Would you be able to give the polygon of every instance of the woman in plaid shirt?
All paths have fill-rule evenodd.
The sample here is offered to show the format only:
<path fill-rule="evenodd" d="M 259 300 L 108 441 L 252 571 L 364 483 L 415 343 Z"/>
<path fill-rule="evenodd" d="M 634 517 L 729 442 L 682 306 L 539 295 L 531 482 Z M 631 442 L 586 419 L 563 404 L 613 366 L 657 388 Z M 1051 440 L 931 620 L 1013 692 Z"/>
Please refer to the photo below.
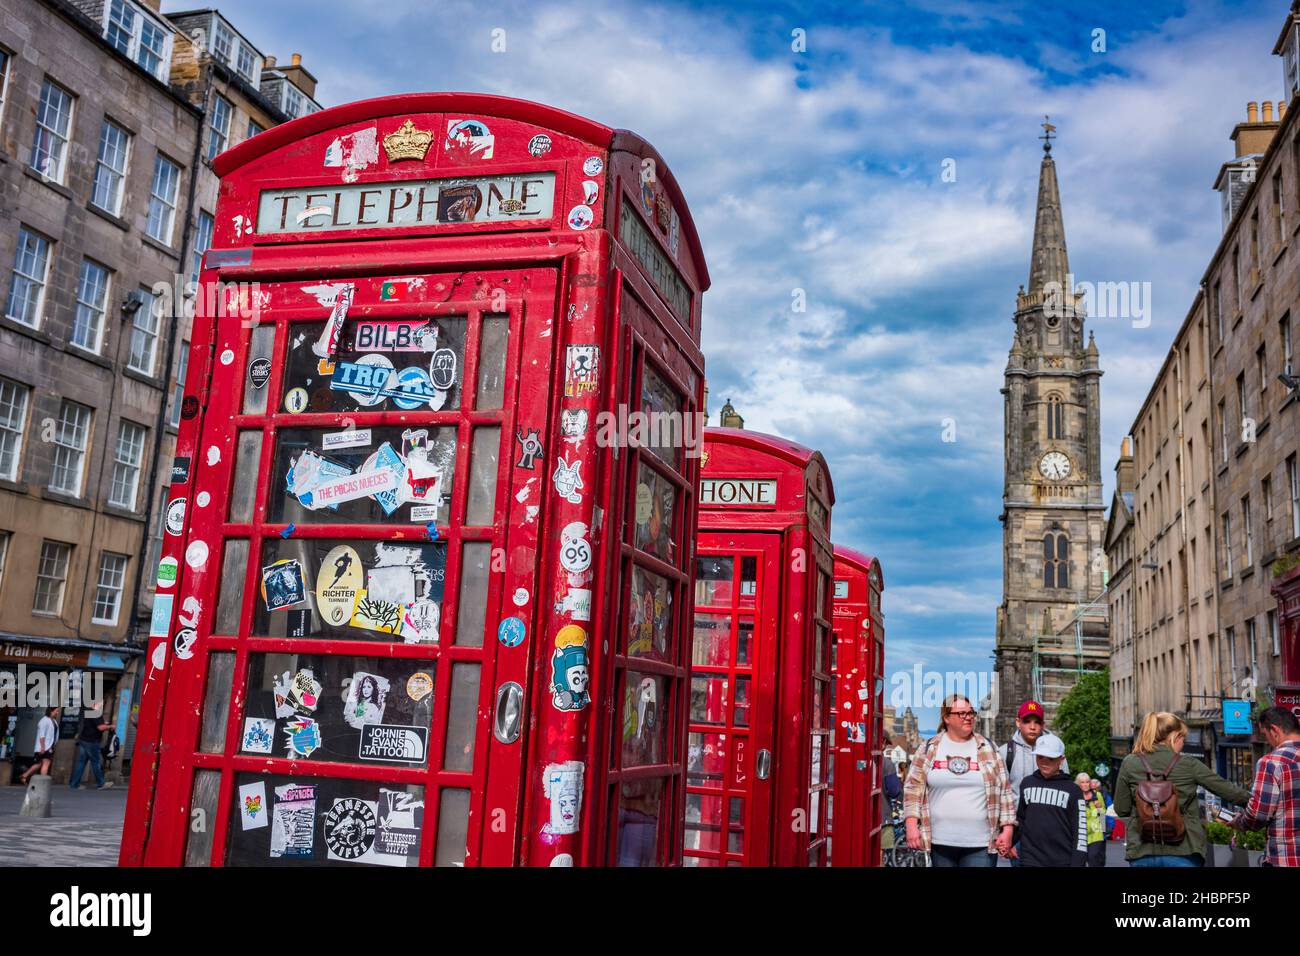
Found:
<path fill-rule="evenodd" d="M 919 749 L 913 759 L 904 788 L 904 813 L 908 845 L 913 849 L 929 851 L 934 867 L 973 867 L 996 866 L 997 857 L 1008 852 L 1016 819 L 1016 808 L 1004 762 L 992 742 L 973 731 L 975 711 L 968 697 L 953 694 L 944 701 L 940 715 L 941 732 Z"/>
<path fill-rule="evenodd" d="M 1284 707 L 1272 707 L 1261 712 L 1256 719 L 1256 725 L 1274 750 L 1258 761 L 1250 798 L 1245 809 L 1233 824 L 1250 830 L 1268 826 L 1268 843 L 1263 862 L 1267 866 L 1290 867 L 1300 866 L 1300 723 L 1294 713 Z"/>

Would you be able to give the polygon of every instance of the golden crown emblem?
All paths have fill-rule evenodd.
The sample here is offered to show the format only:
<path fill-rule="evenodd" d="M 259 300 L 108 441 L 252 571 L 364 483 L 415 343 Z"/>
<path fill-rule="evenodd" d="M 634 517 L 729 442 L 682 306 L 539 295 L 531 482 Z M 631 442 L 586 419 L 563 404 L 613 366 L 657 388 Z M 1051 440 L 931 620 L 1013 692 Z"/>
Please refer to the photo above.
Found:
<path fill-rule="evenodd" d="M 423 161 L 433 139 L 433 132 L 417 129 L 411 120 L 407 119 L 399 129 L 383 137 L 383 143 L 389 162 L 408 160 Z"/>

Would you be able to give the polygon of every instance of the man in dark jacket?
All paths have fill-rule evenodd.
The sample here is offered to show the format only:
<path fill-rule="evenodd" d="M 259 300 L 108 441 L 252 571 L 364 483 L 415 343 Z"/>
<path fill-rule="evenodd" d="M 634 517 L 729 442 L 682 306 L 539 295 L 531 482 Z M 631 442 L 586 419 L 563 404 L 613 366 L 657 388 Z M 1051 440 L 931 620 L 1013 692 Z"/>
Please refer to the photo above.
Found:
<path fill-rule="evenodd" d="M 1026 867 L 1082 867 L 1086 865 L 1088 841 L 1085 803 L 1082 789 L 1060 769 L 1064 759 L 1064 747 L 1060 738 L 1044 734 L 1035 742 L 1034 753 L 1037 769 L 1022 781 L 1017 814 L 1018 826 L 1016 830 L 1020 863 Z"/>

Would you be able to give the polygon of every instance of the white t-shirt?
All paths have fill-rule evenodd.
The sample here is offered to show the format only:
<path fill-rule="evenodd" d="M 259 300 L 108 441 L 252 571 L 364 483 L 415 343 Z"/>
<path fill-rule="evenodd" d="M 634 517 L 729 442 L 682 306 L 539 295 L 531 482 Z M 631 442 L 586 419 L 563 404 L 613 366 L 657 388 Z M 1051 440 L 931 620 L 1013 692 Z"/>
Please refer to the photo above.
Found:
<path fill-rule="evenodd" d="M 53 719 L 48 716 L 44 716 L 39 720 L 35 746 L 36 753 L 41 753 L 53 749 L 58 737 L 58 729 Z"/>
<path fill-rule="evenodd" d="M 927 769 L 927 781 L 932 843 L 960 847 L 986 847 L 989 842 L 986 793 L 983 776 L 976 759 L 978 747 L 974 736 L 964 742 L 952 741 L 945 732 L 938 743 L 931 766 Z"/>

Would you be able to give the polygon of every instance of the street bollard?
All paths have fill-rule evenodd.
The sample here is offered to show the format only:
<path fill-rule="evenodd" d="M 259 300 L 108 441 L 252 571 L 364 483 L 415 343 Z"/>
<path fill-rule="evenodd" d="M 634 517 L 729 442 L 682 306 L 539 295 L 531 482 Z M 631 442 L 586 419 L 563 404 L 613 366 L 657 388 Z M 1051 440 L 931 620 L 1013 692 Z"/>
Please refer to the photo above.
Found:
<path fill-rule="evenodd" d="M 20 811 L 20 816 L 31 817 L 50 817 L 51 810 L 52 777 L 47 775 L 36 775 L 29 780 L 24 801 Z"/>

